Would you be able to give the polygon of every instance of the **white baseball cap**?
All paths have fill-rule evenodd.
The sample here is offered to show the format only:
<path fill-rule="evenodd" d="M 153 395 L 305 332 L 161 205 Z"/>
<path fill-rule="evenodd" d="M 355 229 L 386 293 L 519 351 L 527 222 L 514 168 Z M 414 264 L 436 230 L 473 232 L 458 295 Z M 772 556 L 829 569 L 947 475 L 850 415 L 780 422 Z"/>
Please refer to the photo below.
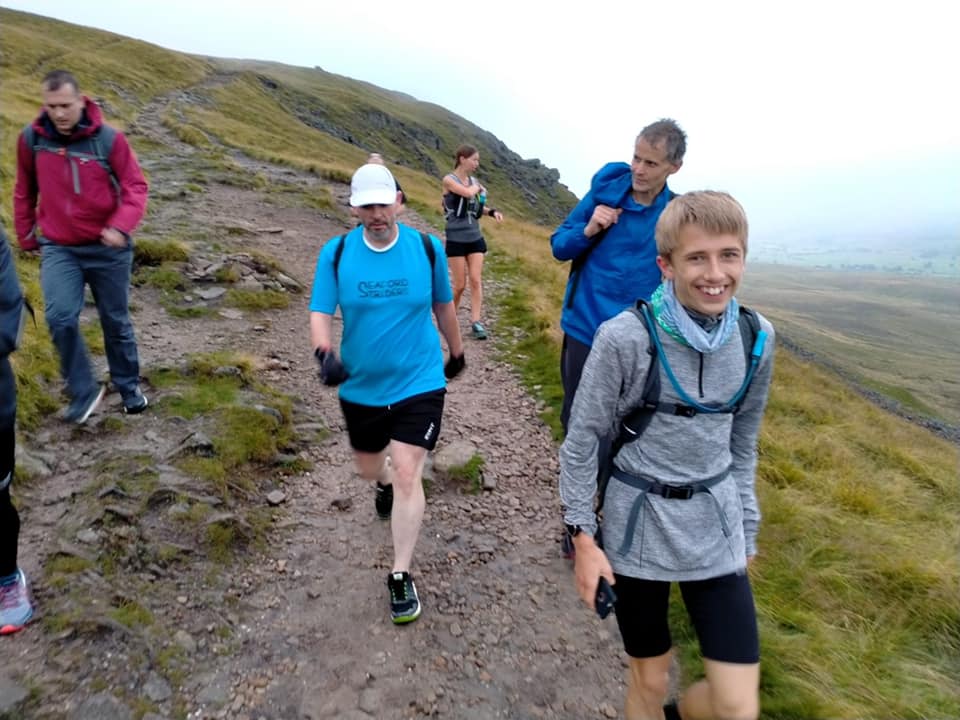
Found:
<path fill-rule="evenodd" d="M 351 181 L 351 188 L 350 205 L 354 207 L 369 205 L 391 205 L 397 202 L 397 188 L 395 179 L 384 165 L 368 163 L 359 168 L 354 174 Z"/>

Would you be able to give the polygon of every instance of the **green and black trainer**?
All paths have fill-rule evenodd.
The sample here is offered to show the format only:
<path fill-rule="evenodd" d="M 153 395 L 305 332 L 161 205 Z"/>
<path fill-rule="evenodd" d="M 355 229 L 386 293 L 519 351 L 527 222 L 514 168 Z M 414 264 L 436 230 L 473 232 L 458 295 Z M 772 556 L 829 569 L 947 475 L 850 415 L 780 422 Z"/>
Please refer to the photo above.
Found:
<path fill-rule="evenodd" d="M 404 624 L 414 622 L 421 614 L 421 607 L 416 588 L 411 575 L 407 572 L 394 572 L 388 575 L 387 583 L 390 594 L 391 610 L 391 617 L 394 624 Z"/>

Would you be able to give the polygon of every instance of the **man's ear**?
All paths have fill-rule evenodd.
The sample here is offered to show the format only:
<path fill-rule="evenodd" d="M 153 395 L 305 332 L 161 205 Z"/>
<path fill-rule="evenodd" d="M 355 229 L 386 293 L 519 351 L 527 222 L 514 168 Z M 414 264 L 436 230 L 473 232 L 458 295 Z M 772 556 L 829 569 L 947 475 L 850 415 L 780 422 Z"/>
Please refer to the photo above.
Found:
<path fill-rule="evenodd" d="M 683 163 L 682 159 L 681 161 L 677 163 L 672 165 L 672 169 L 669 174 L 671 175 L 675 173 L 680 170 L 683 164 Z"/>
<path fill-rule="evenodd" d="M 673 280 L 673 269 L 670 263 L 669 256 L 658 255 L 656 259 L 657 266 L 659 267 L 664 277 L 669 280 Z"/>

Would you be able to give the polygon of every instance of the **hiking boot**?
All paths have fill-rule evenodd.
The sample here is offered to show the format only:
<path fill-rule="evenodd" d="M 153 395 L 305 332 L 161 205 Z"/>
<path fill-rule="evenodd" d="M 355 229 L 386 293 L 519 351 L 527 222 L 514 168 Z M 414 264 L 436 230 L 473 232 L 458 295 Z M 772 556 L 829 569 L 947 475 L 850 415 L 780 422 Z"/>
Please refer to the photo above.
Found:
<path fill-rule="evenodd" d="M 478 340 L 482 340 L 487 338 L 487 334 L 485 329 L 483 325 L 478 321 L 472 323 L 472 333 L 474 338 Z"/>
<path fill-rule="evenodd" d="M 34 609 L 28 584 L 24 573 L 19 568 L 14 574 L 0 579 L 0 635 L 12 634 L 22 629 L 30 620 L 34 613 Z"/>
<path fill-rule="evenodd" d="M 68 408 L 64 416 L 65 420 L 81 425 L 85 423 L 92 413 L 96 410 L 103 398 L 106 392 L 106 385 L 102 384 L 98 384 L 94 390 L 89 394 L 72 402 Z"/>
<path fill-rule="evenodd" d="M 123 399 L 123 411 L 127 414 L 138 414 L 144 411 L 148 406 L 148 401 L 146 397 L 138 386 L 133 393 Z"/>
<path fill-rule="evenodd" d="M 407 572 L 394 572 L 388 575 L 387 583 L 390 594 L 391 608 L 391 617 L 394 624 L 406 624 L 414 621 L 421 615 L 421 607 L 416 588 L 411 575 Z"/>
<path fill-rule="evenodd" d="M 393 489 L 392 484 L 383 485 L 378 481 L 376 485 L 375 506 L 378 517 L 382 520 L 387 520 L 391 517 L 393 502 Z"/>

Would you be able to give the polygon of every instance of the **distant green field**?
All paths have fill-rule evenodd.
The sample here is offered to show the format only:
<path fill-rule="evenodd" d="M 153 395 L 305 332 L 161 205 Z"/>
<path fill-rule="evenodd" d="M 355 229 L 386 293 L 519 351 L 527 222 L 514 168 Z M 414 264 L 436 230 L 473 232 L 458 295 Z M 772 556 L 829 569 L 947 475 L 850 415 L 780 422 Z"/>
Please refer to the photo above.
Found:
<path fill-rule="evenodd" d="M 907 241 L 900 247 L 868 248 L 858 247 L 799 248 L 795 247 L 751 246 L 750 255 L 754 261 L 773 264 L 829 270 L 881 272 L 931 276 L 946 278 L 960 278 L 960 242 L 955 239 L 946 239 L 940 247 L 929 248 L 929 240 L 917 247 Z"/>
<path fill-rule="evenodd" d="M 844 272 L 757 263 L 750 264 L 739 298 L 768 315 L 785 338 L 866 387 L 898 401 L 906 412 L 960 425 L 960 354 L 957 349 L 960 336 L 960 285 L 955 280 L 893 274 Z"/>

